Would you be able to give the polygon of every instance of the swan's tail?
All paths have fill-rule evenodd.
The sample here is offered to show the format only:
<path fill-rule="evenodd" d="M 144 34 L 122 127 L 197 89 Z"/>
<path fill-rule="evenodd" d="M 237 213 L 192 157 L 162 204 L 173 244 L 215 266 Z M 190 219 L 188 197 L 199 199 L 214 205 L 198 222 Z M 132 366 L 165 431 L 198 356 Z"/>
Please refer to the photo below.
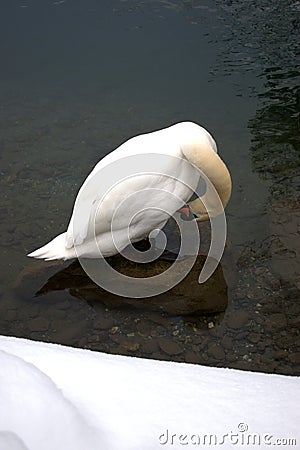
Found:
<path fill-rule="evenodd" d="M 27 255 L 27 256 L 35 258 L 47 260 L 61 260 L 59 259 L 65 260 L 72 259 L 77 257 L 75 251 L 74 247 L 70 248 L 66 248 L 65 244 L 66 240 L 66 233 L 62 233 L 56 237 L 46 245 L 38 249 Z"/>

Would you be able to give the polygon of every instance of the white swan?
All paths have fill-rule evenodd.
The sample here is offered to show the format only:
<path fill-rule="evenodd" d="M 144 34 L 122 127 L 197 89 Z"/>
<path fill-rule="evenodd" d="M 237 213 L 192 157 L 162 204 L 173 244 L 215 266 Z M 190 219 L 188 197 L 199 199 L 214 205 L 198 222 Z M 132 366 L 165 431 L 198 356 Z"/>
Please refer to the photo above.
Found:
<path fill-rule="evenodd" d="M 136 242 L 147 237 L 152 230 L 163 227 L 171 215 L 188 202 L 199 181 L 200 173 L 192 169 L 192 164 L 200 169 L 213 185 L 219 197 L 221 208 L 225 207 L 231 194 L 231 179 L 227 167 L 218 155 L 215 141 L 205 129 L 192 122 L 182 122 L 161 130 L 137 136 L 128 140 L 98 163 L 83 184 L 76 199 L 71 220 L 66 233 L 62 233 L 47 244 L 31 253 L 27 256 L 48 260 L 59 259 L 67 260 L 81 256 L 89 258 L 99 258 L 99 246 L 102 256 L 112 256 L 127 246 L 129 241 Z M 199 216 L 197 220 L 202 221 L 220 212 L 220 207 L 212 200 L 208 191 L 201 200 L 197 199 L 188 204 L 193 212 Z M 128 175 L 126 171 L 126 164 L 137 165 L 136 172 L 116 185 L 111 184 L 112 189 L 106 194 L 103 201 L 100 191 L 106 175 L 109 179 L 109 169 L 114 176 L 120 162 L 124 165 L 124 176 Z M 113 237 L 111 227 L 114 214 L 119 206 L 121 211 L 114 223 Z M 155 159 L 155 170 L 150 168 L 153 154 Z M 121 203 L 128 198 L 131 203 Z M 142 157 L 143 167 L 139 166 Z M 141 196 L 134 196 L 138 191 Z M 94 235 L 97 241 L 95 246 Z"/>
<path fill-rule="evenodd" d="M 0 450 L 99 450 L 151 450 L 189 448 L 249 448 L 254 449 L 271 448 L 281 443 L 286 448 L 299 448 L 300 436 L 300 378 L 219 368 L 114 355 L 9 337 L 0 336 Z M 13 447 L 12 437 L 20 443 Z"/>

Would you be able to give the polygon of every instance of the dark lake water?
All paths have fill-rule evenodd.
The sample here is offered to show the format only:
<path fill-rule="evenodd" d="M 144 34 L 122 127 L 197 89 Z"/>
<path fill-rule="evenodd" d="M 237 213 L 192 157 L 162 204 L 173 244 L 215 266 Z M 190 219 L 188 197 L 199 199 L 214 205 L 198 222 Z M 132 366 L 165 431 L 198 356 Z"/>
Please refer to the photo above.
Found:
<path fill-rule="evenodd" d="M 62 1 L 34 0 L 2 1 L 0 8 L 0 112 L 1 202 L 0 333 L 114 353 L 294 375 L 300 374 L 299 231 L 299 111 L 300 99 L 299 76 L 299 24 L 300 2 L 292 0 L 264 1 L 123 0 L 68 0 Z M 95 290 L 75 265 L 34 261 L 25 255 L 66 229 L 76 193 L 88 173 L 96 162 L 131 136 L 164 127 L 183 120 L 192 120 L 207 128 L 216 139 L 222 157 L 230 169 L 233 181 L 233 194 L 227 209 L 228 241 L 216 281 L 205 287 L 190 285 L 187 295 L 194 299 L 190 315 L 181 309 L 169 311 L 143 303 L 138 306 L 111 299 Z M 206 299 L 215 305 L 218 300 L 224 312 L 202 315 L 194 313 L 195 303 L 205 290 Z M 57 276 L 44 288 L 49 277 Z M 43 295 L 34 295 L 42 289 Z"/>

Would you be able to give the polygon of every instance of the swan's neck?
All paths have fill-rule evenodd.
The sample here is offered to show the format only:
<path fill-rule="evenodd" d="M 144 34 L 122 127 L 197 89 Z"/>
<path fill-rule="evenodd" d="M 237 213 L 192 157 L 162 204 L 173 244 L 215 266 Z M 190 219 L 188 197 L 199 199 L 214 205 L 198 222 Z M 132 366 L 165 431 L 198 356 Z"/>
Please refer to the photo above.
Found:
<path fill-rule="evenodd" d="M 193 212 L 200 215 L 198 221 L 208 220 L 210 216 L 214 217 L 222 212 L 229 200 L 232 186 L 230 174 L 225 164 L 215 151 L 208 145 L 191 145 L 183 146 L 182 150 L 184 157 L 202 171 L 211 183 L 212 187 L 206 180 L 206 193 L 201 197 L 189 203 L 189 205 Z"/>

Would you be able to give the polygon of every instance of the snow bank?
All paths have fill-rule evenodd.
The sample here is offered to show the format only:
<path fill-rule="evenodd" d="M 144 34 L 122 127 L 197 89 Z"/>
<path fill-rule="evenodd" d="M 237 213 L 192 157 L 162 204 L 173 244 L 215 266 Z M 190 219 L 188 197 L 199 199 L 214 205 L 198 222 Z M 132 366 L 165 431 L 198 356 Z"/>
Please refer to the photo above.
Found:
<path fill-rule="evenodd" d="M 268 448 L 283 444 L 287 448 L 299 448 L 300 444 L 300 378 L 207 367 L 197 365 L 141 359 L 101 353 L 9 337 L 0 337 L 0 450 L 6 431 L 12 432 L 5 450 L 99 450 L 141 450 L 218 447 L 223 448 Z"/>

